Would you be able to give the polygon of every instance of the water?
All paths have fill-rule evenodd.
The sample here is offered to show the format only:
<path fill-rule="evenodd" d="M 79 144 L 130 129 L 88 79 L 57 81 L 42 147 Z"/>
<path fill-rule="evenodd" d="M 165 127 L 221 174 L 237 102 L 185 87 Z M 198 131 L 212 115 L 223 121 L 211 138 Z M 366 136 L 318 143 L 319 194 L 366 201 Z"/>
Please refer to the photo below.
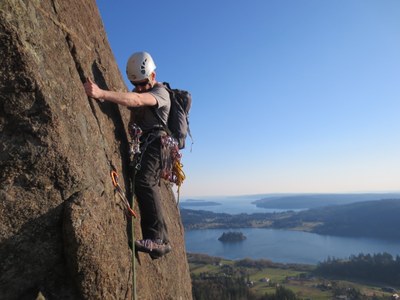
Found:
<path fill-rule="evenodd" d="M 386 252 L 392 254 L 393 256 L 400 255 L 400 241 L 389 241 L 374 239 L 341 237 L 321 235 L 298 231 L 252 228 L 234 229 L 234 231 L 242 231 L 247 239 L 241 242 L 235 243 L 223 243 L 217 240 L 228 229 L 218 229 L 196 230 L 186 231 L 185 236 L 186 251 L 193 253 L 202 253 L 234 260 L 246 258 L 259 259 L 268 259 L 275 262 L 288 263 L 294 263 L 317 264 L 318 262 L 326 260 L 329 256 L 337 258 L 347 258 L 351 255 L 358 255 L 359 253 L 370 254 Z M 245 197 L 219 198 L 207 199 L 207 201 L 214 201 L 222 204 L 215 206 L 204 206 L 194 207 L 190 206 L 184 207 L 189 209 L 204 210 L 220 213 L 238 214 L 240 213 L 279 212 L 284 210 L 258 208 L 250 202 L 262 198 L 262 196 L 247 196 Z"/>
<path fill-rule="evenodd" d="M 234 231 L 241 231 L 248 239 L 237 243 L 223 243 L 217 240 L 227 229 L 190 230 L 185 232 L 186 251 L 192 253 L 202 253 L 234 260 L 246 258 L 259 259 L 268 259 L 274 262 L 316 264 L 321 261 L 327 260 L 328 256 L 338 258 L 347 258 L 351 255 L 356 255 L 360 253 L 369 254 L 386 252 L 392 254 L 393 256 L 400 255 L 400 241 L 388 241 L 364 238 L 353 238 L 328 236 L 311 233 L 296 231 L 270 229 L 250 228 L 234 229 Z"/>
<path fill-rule="evenodd" d="M 213 212 L 218 213 L 222 213 L 235 214 L 246 213 L 250 214 L 255 213 L 261 213 L 282 212 L 288 210 L 278 209 L 268 209 L 258 207 L 250 202 L 264 198 L 263 194 L 254 196 L 250 195 L 250 196 L 224 197 L 220 197 L 206 198 L 205 201 L 215 202 L 221 205 L 201 206 L 182 206 L 186 202 L 182 200 L 181 206 L 187 209 L 200 210 L 204 210 Z"/>

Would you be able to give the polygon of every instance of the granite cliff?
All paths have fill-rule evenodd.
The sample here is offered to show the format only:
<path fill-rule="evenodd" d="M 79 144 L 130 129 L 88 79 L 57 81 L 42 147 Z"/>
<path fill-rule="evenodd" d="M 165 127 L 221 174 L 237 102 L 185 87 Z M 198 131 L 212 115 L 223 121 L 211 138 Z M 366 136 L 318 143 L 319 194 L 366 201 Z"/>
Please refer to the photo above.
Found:
<path fill-rule="evenodd" d="M 128 143 L 126 131 L 128 112 L 125 108 L 106 102 L 101 103 L 87 97 L 81 84 L 88 75 L 102 88 L 122 91 L 126 88 L 111 52 L 95 0 L 2 0 L 0 4 L 0 209 L 0 299 L 35 299 L 39 292 L 47 299 L 132 299 L 132 254 L 128 245 L 127 218 L 110 179 L 110 162 L 115 165 L 120 174 L 120 185 L 128 187 Z M 171 187 L 163 182 L 164 206 L 173 252 L 155 261 L 143 253 L 136 256 L 137 299 L 191 299 L 191 284 L 183 237 L 183 228 Z M 135 221 L 135 231 L 140 238 L 140 216 Z"/>

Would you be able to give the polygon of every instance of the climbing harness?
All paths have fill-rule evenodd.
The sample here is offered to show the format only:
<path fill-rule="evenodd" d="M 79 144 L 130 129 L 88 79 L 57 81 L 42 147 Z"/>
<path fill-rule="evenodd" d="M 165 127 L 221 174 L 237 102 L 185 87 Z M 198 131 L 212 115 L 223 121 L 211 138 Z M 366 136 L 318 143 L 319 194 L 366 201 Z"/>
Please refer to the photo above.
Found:
<path fill-rule="evenodd" d="M 177 188 L 177 205 L 179 204 L 180 194 L 180 188 L 183 182 L 186 178 L 181 161 L 182 155 L 179 149 L 179 144 L 177 140 L 169 135 L 165 134 L 164 130 L 160 128 L 155 128 L 154 131 L 147 132 L 144 134 L 140 127 L 134 123 L 130 123 L 128 126 L 128 130 L 131 140 L 129 143 L 130 146 L 129 151 L 131 158 L 131 163 L 134 168 L 135 172 L 141 168 L 141 163 L 143 154 L 146 150 L 149 144 L 151 144 L 156 138 L 160 137 L 161 141 L 161 168 L 160 177 L 172 183 L 176 184 Z"/>
<path fill-rule="evenodd" d="M 160 137 L 163 131 L 162 131 L 157 128 L 144 133 L 139 126 L 134 123 L 128 125 L 128 130 L 131 138 L 130 147 L 129 151 L 131 164 L 134 168 L 135 172 L 141 169 L 141 164 L 143 156 L 147 148 L 156 138 Z"/>
<path fill-rule="evenodd" d="M 118 182 L 118 174 L 116 171 L 116 170 L 115 166 L 111 165 L 111 170 L 110 174 L 116 193 L 117 191 L 119 195 L 122 200 L 126 212 L 128 216 L 132 216 L 136 218 L 137 218 L 136 214 L 131 207 L 127 198 L 126 197 L 126 196 Z"/>
<path fill-rule="evenodd" d="M 182 155 L 179 150 L 179 146 L 178 141 L 174 138 L 167 135 L 161 136 L 162 154 L 162 164 L 161 177 L 177 185 L 177 194 L 178 196 L 177 201 L 177 205 L 179 204 L 180 192 L 180 188 L 183 182 L 186 178 L 185 174 L 183 170 L 183 165 L 181 162 Z"/>

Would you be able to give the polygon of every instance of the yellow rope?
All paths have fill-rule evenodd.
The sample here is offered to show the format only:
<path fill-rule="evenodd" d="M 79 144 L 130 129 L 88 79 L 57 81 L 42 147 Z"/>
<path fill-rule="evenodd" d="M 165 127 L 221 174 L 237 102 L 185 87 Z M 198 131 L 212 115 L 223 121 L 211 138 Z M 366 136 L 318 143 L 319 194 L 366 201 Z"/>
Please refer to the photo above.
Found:
<path fill-rule="evenodd" d="M 183 170 L 183 165 L 180 161 L 176 161 L 173 166 L 173 170 L 172 171 L 176 176 L 176 180 L 175 184 L 177 185 L 177 196 L 178 194 L 177 204 L 179 204 L 180 196 L 180 188 L 183 182 L 186 178 L 186 176 Z"/>

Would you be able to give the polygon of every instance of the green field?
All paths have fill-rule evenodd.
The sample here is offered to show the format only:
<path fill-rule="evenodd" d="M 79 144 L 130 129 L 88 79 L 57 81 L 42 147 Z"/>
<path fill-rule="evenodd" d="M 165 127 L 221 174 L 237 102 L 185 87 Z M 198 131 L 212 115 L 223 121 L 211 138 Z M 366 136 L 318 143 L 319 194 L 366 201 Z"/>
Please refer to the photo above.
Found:
<path fill-rule="evenodd" d="M 223 259 L 212 261 L 207 261 L 202 262 L 201 259 L 194 259 L 189 256 L 189 264 L 192 277 L 206 274 L 210 276 L 239 276 L 238 274 L 244 278 L 250 290 L 255 294 L 261 296 L 266 294 L 274 294 L 277 286 L 281 285 L 294 292 L 299 299 L 311 299 L 316 300 L 333 299 L 337 296 L 343 296 L 342 300 L 346 294 L 356 293 L 360 296 L 346 299 L 391 299 L 392 293 L 383 292 L 381 286 L 368 283 L 362 283 L 336 279 L 334 280 L 320 277 L 316 277 L 312 275 L 313 266 L 296 265 L 292 266 L 271 263 L 271 267 L 265 267 L 265 263 L 257 266 L 256 260 L 251 266 L 238 266 L 237 262 Z"/>

